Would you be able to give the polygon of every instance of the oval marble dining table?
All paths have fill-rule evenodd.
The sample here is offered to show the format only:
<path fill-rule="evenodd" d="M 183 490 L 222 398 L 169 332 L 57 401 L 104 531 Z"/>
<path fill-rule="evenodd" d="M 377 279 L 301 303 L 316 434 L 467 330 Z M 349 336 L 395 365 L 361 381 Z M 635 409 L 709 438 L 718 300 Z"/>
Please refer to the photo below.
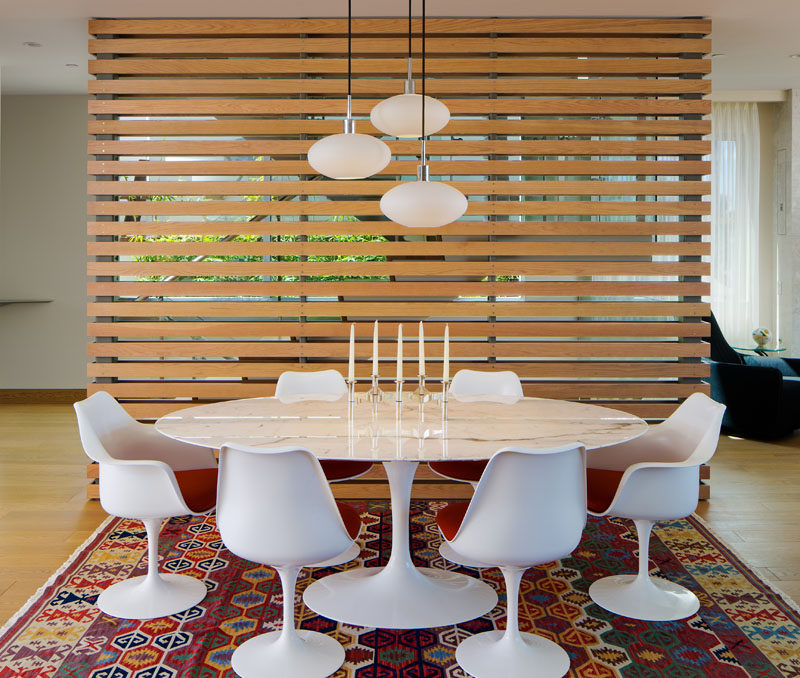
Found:
<path fill-rule="evenodd" d="M 644 433 L 648 425 L 638 417 L 616 410 L 588 404 L 536 398 L 508 399 L 504 402 L 471 401 L 430 397 L 423 402 L 406 394 L 403 402 L 396 402 L 393 393 L 380 402 L 368 402 L 362 397 L 355 402 L 300 399 L 289 401 L 268 397 L 228 401 L 183 409 L 160 418 L 155 427 L 166 436 L 207 447 L 218 447 L 227 442 L 267 447 L 293 445 L 311 450 L 320 459 L 368 460 L 383 463 L 389 481 L 392 512 L 392 551 L 386 566 L 351 569 L 322 578 L 305 589 L 304 600 L 313 611 L 339 621 L 360 626 L 390 628 L 424 628 L 456 624 L 483 615 L 495 606 L 498 597 L 490 586 L 474 578 L 442 569 L 415 567 L 409 549 L 409 507 L 413 477 L 420 461 L 487 459 L 496 451 L 507 447 L 543 449 L 580 441 L 589 450 L 632 439 Z"/>

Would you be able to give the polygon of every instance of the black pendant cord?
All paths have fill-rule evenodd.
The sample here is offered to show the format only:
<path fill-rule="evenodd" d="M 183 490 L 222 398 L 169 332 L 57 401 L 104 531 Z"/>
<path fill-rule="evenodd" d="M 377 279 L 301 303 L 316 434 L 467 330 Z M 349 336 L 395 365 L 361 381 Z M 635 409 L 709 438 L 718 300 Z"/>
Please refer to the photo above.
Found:
<path fill-rule="evenodd" d="M 412 58 L 412 0 L 409 0 L 408 5 L 408 59 L 411 60 Z"/>
<path fill-rule="evenodd" d="M 426 65 L 426 29 L 425 25 L 426 9 L 426 0 L 422 0 L 421 35 L 421 46 L 422 50 L 421 65 L 422 102 L 421 109 L 421 128 L 422 150 L 422 165 L 426 165 L 425 140 L 426 142 L 425 127 L 425 97 Z"/>
<path fill-rule="evenodd" d="M 351 68 L 352 52 L 352 25 L 351 27 L 352 17 L 351 6 L 352 0 L 348 0 L 348 41 L 347 45 L 348 53 L 348 79 L 347 90 L 348 102 L 351 95 L 351 84 L 352 72 Z"/>

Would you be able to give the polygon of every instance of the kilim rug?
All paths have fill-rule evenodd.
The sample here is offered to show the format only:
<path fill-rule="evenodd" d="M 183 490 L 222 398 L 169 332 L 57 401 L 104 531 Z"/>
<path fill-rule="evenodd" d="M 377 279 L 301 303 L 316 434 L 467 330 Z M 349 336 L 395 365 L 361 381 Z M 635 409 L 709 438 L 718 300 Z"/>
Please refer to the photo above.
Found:
<path fill-rule="evenodd" d="M 651 564 L 655 572 L 692 589 L 701 598 L 701 611 L 687 621 L 651 623 L 619 617 L 592 603 L 586 592 L 591 582 L 605 575 L 636 570 L 636 541 L 632 526 L 625 520 L 590 519 L 581 544 L 569 558 L 529 570 L 522 584 L 521 629 L 541 634 L 561 644 L 571 656 L 571 676 L 598 678 L 621 676 L 629 678 L 762 677 L 800 676 L 800 619 L 794 605 L 773 591 L 695 518 L 658 524 L 651 543 Z M 281 586 L 274 570 L 236 557 L 223 547 L 212 516 L 172 519 L 163 528 L 161 544 L 162 568 L 203 578 L 209 590 L 206 600 L 184 613 L 148 621 L 123 620 L 103 614 L 93 605 L 100 591 L 116 581 L 146 571 L 146 537 L 140 522 L 110 519 L 6 626 L 0 635 L 0 678 L 212 678 L 235 675 L 229 665 L 233 649 L 258 633 L 275 629 L 281 617 Z M 329 633 L 346 648 L 346 663 L 335 678 L 465 678 L 453 655 L 459 641 L 475 633 L 505 626 L 506 607 L 501 573 L 495 568 L 476 573 L 501 592 L 499 605 L 484 617 L 454 626 L 419 630 L 387 630 L 341 625 L 311 612 L 300 602 L 299 594 L 312 580 L 339 569 L 303 571 L 298 582 L 297 614 L 302 628 Z M 365 519 L 361 559 L 344 567 L 384 565 L 390 546 L 391 518 L 386 501 L 354 502 Z M 416 564 L 454 569 L 438 555 L 439 536 L 433 516 L 446 502 L 412 502 L 411 535 Z"/>

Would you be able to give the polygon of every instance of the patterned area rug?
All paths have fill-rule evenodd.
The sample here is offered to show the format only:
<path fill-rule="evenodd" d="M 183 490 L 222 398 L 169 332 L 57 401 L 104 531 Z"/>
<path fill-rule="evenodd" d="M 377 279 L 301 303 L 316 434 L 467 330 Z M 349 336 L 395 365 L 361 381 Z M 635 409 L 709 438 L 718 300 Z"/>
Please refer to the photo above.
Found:
<path fill-rule="evenodd" d="M 571 654 L 571 676 L 643 678 L 740 677 L 800 676 L 800 618 L 794 606 L 769 588 L 695 518 L 657 525 L 651 545 L 651 562 L 661 574 L 694 590 L 702 602 L 697 616 L 680 622 L 650 623 L 621 618 L 594 605 L 586 593 L 591 582 L 608 574 L 634 571 L 636 541 L 632 526 L 625 520 L 590 519 L 581 544 L 569 558 L 529 570 L 522 584 L 521 629 L 541 634 L 561 644 Z M 210 594 L 200 605 L 178 615 L 149 621 L 124 620 L 103 615 L 93 604 L 101 590 L 120 579 L 146 571 L 146 538 L 140 522 L 110 519 L 0 633 L 0 678 L 212 678 L 235 675 L 230 667 L 231 652 L 244 641 L 279 624 L 282 604 L 281 587 L 275 571 L 231 555 L 222 544 L 212 516 L 172 519 L 162 530 L 161 551 L 164 569 L 204 578 Z M 334 675 L 339 678 L 466 678 L 453 657 L 458 642 L 472 634 L 505 626 L 505 598 L 502 592 L 499 606 L 484 617 L 451 627 L 405 631 L 352 627 L 317 616 L 297 601 L 297 615 L 302 627 L 336 636 L 346 649 L 347 664 Z M 384 564 L 390 547 L 391 518 L 386 501 L 353 502 L 365 518 L 361 559 L 368 567 Z M 439 536 L 433 516 L 446 502 L 412 502 L 412 546 L 417 564 L 457 570 L 438 555 Z M 313 580 L 340 568 L 301 572 L 298 592 Z M 503 592 L 500 570 L 483 570 L 479 576 Z"/>

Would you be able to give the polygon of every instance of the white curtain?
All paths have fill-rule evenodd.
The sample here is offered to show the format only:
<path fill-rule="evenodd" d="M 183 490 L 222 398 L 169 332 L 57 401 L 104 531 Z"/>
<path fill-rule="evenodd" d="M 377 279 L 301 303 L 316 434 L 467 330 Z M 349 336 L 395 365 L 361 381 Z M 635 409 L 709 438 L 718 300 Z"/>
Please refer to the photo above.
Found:
<path fill-rule="evenodd" d="M 711 306 L 725 336 L 732 345 L 746 347 L 754 344 L 750 334 L 759 324 L 758 301 L 759 297 L 758 260 L 760 135 L 757 105 L 753 103 L 713 103 L 712 108 L 712 157 Z"/>

